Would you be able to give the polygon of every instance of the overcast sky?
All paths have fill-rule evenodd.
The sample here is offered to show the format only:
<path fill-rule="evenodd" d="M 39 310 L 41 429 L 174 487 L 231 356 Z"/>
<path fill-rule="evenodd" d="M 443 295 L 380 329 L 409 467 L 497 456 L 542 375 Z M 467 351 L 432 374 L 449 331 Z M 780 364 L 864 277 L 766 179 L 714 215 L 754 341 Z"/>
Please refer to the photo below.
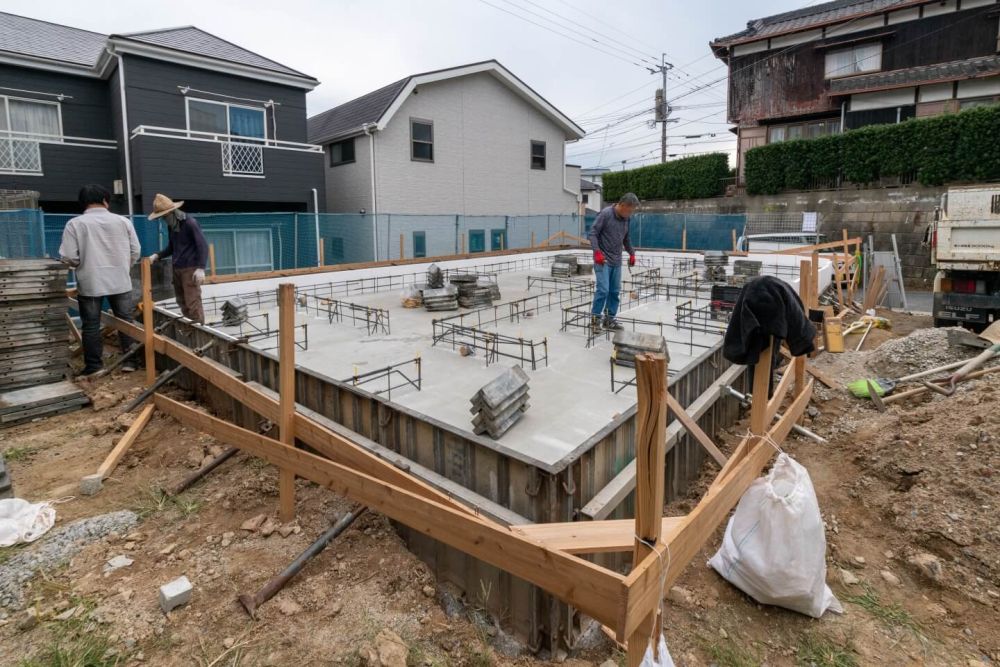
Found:
<path fill-rule="evenodd" d="M 674 100 L 676 123 L 669 128 L 669 153 L 683 154 L 732 149 L 736 143 L 725 122 L 725 81 L 686 95 L 693 88 L 717 81 L 726 71 L 707 46 L 712 38 L 742 30 L 748 20 L 813 4 L 802 0 L 710 0 L 694 2 L 639 0 L 272 0 L 151 2 L 144 0 L 3 0 L 4 11 L 106 33 L 138 31 L 191 24 L 319 79 L 323 83 L 307 97 L 310 116 L 410 74 L 495 58 L 588 131 L 588 137 L 568 148 L 569 161 L 585 166 L 630 167 L 659 160 L 659 130 L 645 125 L 652 117 L 652 98 L 661 78 L 641 67 L 665 52 L 675 67 L 668 80 L 668 100 Z"/>

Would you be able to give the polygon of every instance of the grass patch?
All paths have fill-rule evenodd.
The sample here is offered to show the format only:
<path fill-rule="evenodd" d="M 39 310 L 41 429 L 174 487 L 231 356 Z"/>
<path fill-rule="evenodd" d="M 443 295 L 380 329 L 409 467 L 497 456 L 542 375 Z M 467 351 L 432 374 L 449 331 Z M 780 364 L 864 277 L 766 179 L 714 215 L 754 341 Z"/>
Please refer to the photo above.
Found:
<path fill-rule="evenodd" d="M 28 460 L 36 453 L 36 449 L 27 446 L 19 447 L 15 446 L 7 449 L 2 452 L 2 455 L 5 461 L 12 462 L 20 462 Z"/>
<path fill-rule="evenodd" d="M 203 502 L 186 495 L 170 496 L 160 488 L 151 486 L 143 490 L 133 510 L 143 520 L 154 514 L 169 510 L 175 510 L 182 518 L 186 518 L 199 511 L 203 507 Z"/>
<path fill-rule="evenodd" d="M 47 623 L 46 627 L 50 629 L 51 637 L 36 654 L 17 663 L 18 667 L 118 667 L 125 664 L 129 657 L 127 653 L 119 652 L 105 635 L 94 631 L 90 615 L 97 605 L 95 601 L 87 597 L 71 596 L 69 601 L 70 607 L 83 607 L 70 620 Z"/>
<path fill-rule="evenodd" d="M 858 662 L 851 647 L 838 644 L 826 637 L 811 634 L 805 636 L 797 651 L 797 664 L 802 667 L 858 667 Z"/>
<path fill-rule="evenodd" d="M 759 657 L 745 648 L 737 644 L 731 639 L 720 641 L 705 642 L 705 649 L 711 656 L 714 663 L 721 667 L 756 667 L 762 663 Z"/>
<path fill-rule="evenodd" d="M 886 625 L 892 628 L 908 629 L 914 632 L 919 632 L 919 626 L 910 613 L 897 603 L 883 603 L 876 591 L 867 584 L 864 587 L 865 591 L 862 595 L 848 596 L 844 599 L 850 603 L 857 605 L 863 608 Z"/>

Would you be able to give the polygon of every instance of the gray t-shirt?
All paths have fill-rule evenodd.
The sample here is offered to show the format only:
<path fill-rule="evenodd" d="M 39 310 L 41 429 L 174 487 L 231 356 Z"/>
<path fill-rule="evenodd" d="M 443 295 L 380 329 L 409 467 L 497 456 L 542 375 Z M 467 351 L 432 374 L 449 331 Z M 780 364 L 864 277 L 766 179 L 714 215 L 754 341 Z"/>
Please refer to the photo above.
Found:
<path fill-rule="evenodd" d="M 140 246 L 133 224 L 126 218 L 112 213 L 103 207 L 90 207 L 81 215 L 70 220 L 64 230 L 59 252 L 61 258 L 76 269 L 78 294 L 85 296 L 104 296 L 124 293 L 132 291 L 130 268 L 140 257 Z"/>
<path fill-rule="evenodd" d="M 598 215 L 589 233 L 589 239 L 594 251 L 600 250 L 604 254 L 607 264 L 611 266 L 620 266 L 622 262 L 622 253 L 623 247 L 631 256 L 635 252 L 629 238 L 629 231 L 630 219 L 624 219 L 617 216 L 613 205 L 605 208 Z"/>

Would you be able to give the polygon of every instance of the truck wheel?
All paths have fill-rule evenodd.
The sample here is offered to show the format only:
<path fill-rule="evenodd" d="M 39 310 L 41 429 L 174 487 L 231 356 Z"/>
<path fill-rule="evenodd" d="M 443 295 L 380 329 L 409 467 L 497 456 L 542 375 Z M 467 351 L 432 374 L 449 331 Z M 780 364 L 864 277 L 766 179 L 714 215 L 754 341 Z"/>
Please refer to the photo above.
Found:
<path fill-rule="evenodd" d="M 2 455 L 0 455 L 0 499 L 9 498 L 13 498 L 13 488 L 9 473 Z"/>

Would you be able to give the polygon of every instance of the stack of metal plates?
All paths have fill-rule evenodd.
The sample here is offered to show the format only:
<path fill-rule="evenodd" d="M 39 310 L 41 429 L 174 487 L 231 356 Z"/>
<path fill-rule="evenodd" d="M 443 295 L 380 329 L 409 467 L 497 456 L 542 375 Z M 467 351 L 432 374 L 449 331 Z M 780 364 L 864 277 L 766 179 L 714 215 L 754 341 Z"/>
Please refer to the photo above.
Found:
<path fill-rule="evenodd" d="M 555 256 L 555 261 L 564 263 L 569 264 L 573 273 L 575 274 L 577 270 L 577 265 L 579 262 L 579 257 L 575 254 L 561 254 Z"/>
<path fill-rule="evenodd" d="M 63 381 L 9 391 L 0 394 L 0 428 L 11 426 L 34 419 L 59 414 L 76 410 L 87 404 L 90 400 L 73 382 Z"/>
<path fill-rule="evenodd" d="M 586 275 L 594 273 L 594 264 L 592 260 L 578 260 L 576 270 L 577 275 Z"/>
<path fill-rule="evenodd" d="M 67 268 L 59 261 L 26 259 L 22 260 L 0 260 L 0 390 L 44 384 L 64 380 L 69 370 L 69 343 L 68 304 L 66 296 Z"/>
<path fill-rule="evenodd" d="M 635 356 L 642 353 L 651 353 L 664 354 L 669 361 L 669 355 L 665 338 L 659 335 L 624 331 L 617 331 L 613 337 L 614 353 L 614 360 L 617 365 L 629 367 L 635 367 Z"/>
<path fill-rule="evenodd" d="M 444 275 L 441 269 L 436 264 L 432 264 L 428 267 L 427 276 L 427 287 L 434 289 L 440 289 L 444 287 Z"/>
<path fill-rule="evenodd" d="M 476 434 L 487 434 L 494 439 L 498 439 L 503 435 L 521 418 L 528 407 L 528 377 L 525 371 L 519 367 L 514 367 L 507 370 L 479 390 L 470 400 L 472 404 L 470 411 L 473 415 L 472 423 Z"/>
<path fill-rule="evenodd" d="M 439 289 L 425 289 L 423 292 L 423 302 L 424 308 L 428 311 L 452 311 L 458 309 L 458 289 L 454 286 L 450 285 Z"/>
<path fill-rule="evenodd" d="M 736 260 L 733 265 L 733 275 L 728 277 L 728 284 L 732 286 L 742 286 L 754 278 L 759 276 L 762 265 L 762 261 L 746 260 Z"/>
<path fill-rule="evenodd" d="M 461 307 L 466 308 L 477 308 L 492 305 L 492 292 L 490 286 L 480 286 L 475 283 L 462 283 L 458 288 L 458 302 Z"/>
<path fill-rule="evenodd" d="M 236 326 L 248 320 L 248 307 L 246 303 L 238 297 L 233 297 L 224 302 L 222 308 L 222 324 L 225 326 Z"/>
<path fill-rule="evenodd" d="M 705 275 L 705 280 L 712 282 L 726 282 L 727 278 L 725 268 L 728 264 L 728 256 L 720 251 L 707 251 L 704 253 Z"/>
<path fill-rule="evenodd" d="M 575 274 L 575 265 L 560 261 L 555 261 L 551 267 L 551 276 L 553 277 L 568 278 Z"/>
<path fill-rule="evenodd" d="M 490 291 L 490 296 L 493 301 L 497 301 L 501 299 L 501 295 L 498 283 L 492 278 L 484 276 L 480 276 L 477 283 L 480 287 L 488 287 Z"/>

